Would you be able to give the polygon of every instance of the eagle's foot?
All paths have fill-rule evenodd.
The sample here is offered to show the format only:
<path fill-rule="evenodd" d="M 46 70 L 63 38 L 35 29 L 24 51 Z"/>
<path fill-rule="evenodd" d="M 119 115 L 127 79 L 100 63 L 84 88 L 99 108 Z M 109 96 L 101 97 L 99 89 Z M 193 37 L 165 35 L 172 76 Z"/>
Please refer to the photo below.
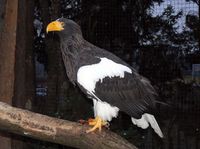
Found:
<path fill-rule="evenodd" d="M 103 121 L 100 117 L 96 116 L 98 117 L 95 117 L 95 119 L 90 119 L 89 118 L 88 123 L 90 126 L 94 126 L 92 128 L 86 131 L 86 133 L 89 133 L 94 131 L 98 128 L 101 133 L 102 126 L 106 126 L 107 124 L 107 122 Z"/>

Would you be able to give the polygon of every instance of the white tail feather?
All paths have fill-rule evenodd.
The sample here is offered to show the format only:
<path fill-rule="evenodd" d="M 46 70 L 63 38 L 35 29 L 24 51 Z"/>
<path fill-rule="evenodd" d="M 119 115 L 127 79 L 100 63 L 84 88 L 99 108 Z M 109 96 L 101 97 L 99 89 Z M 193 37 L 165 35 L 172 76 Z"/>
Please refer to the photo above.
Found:
<path fill-rule="evenodd" d="M 162 138 L 163 138 L 163 134 L 154 116 L 150 114 L 144 113 L 146 114 L 143 114 L 141 119 L 136 119 L 132 117 L 131 119 L 133 123 L 133 124 L 137 125 L 137 126 L 142 128 L 143 129 L 149 128 L 148 127 L 150 123 L 151 126 L 158 135 Z"/>

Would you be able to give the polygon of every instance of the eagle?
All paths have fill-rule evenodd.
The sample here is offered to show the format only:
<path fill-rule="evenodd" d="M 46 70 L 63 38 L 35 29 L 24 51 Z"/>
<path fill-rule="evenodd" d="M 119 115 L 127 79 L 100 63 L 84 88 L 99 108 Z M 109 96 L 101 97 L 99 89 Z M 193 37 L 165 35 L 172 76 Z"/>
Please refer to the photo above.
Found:
<path fill-rule="evenodd" d="M 118 57 L 108 51 L 98 47 L 92 44 L 84 39 L 82 33 L 80 26 L 72 20 L 64 18 L 60 18 L 56 20 L 51 22 L 47 25 L 46 32 L 56 32 L 60 39 L 60 45 L 62 56 L 66 71 L 66 73 L 71 83 L 80 88 L 83 93 L 87 95 L 87 97 L 93 100 L 94 118 L 89 120 L 89 125 L 93 126 L 86 132 L 89 133 L 94 131 L 98 128 L 100 132 L 103 126 L 107 125 L 112 119 L 117 117 L 119 111 L 123 111 L 131 117 L 133 124 L 145 129 L 151 126 L 158 135 L 162 138 L 163 134 L 153 114 L 154 113 L 158 95 L 148 79 L 138 74 L 135 69 Z"/>

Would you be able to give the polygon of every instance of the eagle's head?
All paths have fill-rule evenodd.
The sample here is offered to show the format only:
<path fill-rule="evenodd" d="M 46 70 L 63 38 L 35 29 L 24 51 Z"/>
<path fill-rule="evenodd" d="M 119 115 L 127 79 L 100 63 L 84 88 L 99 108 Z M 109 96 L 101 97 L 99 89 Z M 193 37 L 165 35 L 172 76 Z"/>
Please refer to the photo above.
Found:
<path fill-rule="evenodd" d="M 65 37 L 69 37 L 76 34 L 82 35 L 81 29 L 79 25 L 75 22 L 69 19 L 64 18 L 60 18 L 48 24 L 48 25 L 46 29 L 47 34 L 48 32 L 52 32 L 52 31 L 56 32 L 59 36 L 67 38 Z"/>

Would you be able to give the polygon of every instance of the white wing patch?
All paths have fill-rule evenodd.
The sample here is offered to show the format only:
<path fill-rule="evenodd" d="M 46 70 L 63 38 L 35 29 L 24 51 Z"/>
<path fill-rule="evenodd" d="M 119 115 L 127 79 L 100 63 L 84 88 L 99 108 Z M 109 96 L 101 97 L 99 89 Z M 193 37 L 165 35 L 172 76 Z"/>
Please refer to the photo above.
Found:
<path fill-rule="evenodd" d="M 123 78 L 125 72 L 132 73 L 132 70 L 128 67 L 124 65 L 116 63 L 109 59 L 104 57 L 105 58 L 100 58 L 101 60 L 100 62 L 96 64 L 88 65 L 80 67 L 77 73 L 77 80 L 79 84 L 80 84 L 90 93 L 94 92 L 96 84 L 96 81 L 97 83 L 100 79 L 102 81 L 105 77 L 109 77 L 111 78 L 116 76 L 117 77 Z"/>

